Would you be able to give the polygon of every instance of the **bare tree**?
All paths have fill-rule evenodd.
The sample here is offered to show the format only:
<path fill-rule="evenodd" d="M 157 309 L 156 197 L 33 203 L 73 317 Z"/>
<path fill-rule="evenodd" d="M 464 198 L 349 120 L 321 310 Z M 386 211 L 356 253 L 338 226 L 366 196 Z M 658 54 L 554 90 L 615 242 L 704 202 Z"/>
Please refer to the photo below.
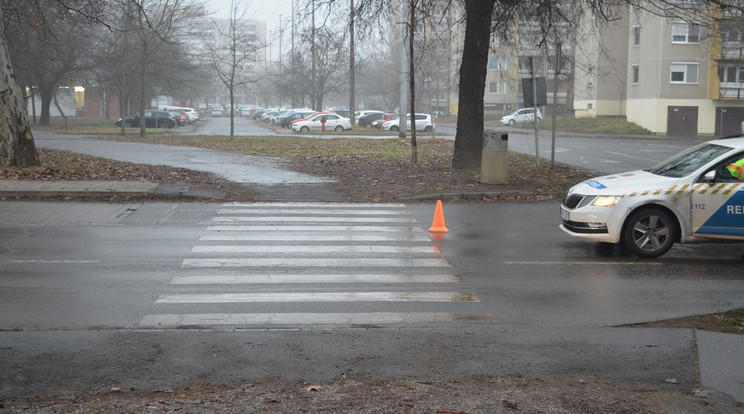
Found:
<path fill-rule="evenodd" d="M 230 99 L 230 139 L 234 140 L 235 93 L 237 88 L 256 82 L 255 68 L 258 63 L 257 50 L 262 47 L 254 31 L 248 30 L 249 23 L 246 18 L 250 3 L 245 3 L 241 0 L 230 0 L 230 14 L 228 20 L 213 20 L 213 29 L 207 43 L 213 68 L 221 81 L 228 90 Z"/>
<path fill-rule="evenodd" d="M 29 2 L 17 7 L 13 16 L 8 22 L 7 36 L 10 43 L 10 52 L 18 72 L 23 74 L 24 82 L 37 88 L 41 99 L 41 114 L 39 122 L 42 125 L 50 125 L 50 107 L 56 96 L 59 87 L 84 71 L 97 65 L 88 55 L 88 41 L 95 27 L 94 23 L 87 17 L 77 13 L 70 13 L 65 6 L 58 3 L 48 4 Z"/>

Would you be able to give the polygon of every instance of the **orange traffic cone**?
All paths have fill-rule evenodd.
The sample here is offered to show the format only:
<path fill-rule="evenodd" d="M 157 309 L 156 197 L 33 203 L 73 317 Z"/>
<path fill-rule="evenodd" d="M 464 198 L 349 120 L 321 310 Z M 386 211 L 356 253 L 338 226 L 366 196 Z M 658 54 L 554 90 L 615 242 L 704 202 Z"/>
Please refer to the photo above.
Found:
<path fill-rule="evenodd" d="M 429 229 L 430 232 L 439 233 L 444 233 L 449 232 L 448 228 L 446 227 L 445 222 L 441 200 L 438 200 L 436 206 L 435 212 L 433 220 L 432 225 Z"/>

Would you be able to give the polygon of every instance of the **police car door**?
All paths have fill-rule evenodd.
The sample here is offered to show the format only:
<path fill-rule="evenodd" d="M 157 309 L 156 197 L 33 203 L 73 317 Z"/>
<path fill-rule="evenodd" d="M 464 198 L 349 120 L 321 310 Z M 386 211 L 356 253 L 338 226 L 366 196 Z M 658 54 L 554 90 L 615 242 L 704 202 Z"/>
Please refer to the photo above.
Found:
<path fill-rule="evenodd" d="M 742 158 L 742 154 L 729 159 L 719 164 L 698 179 L 693 188 L 691 199 L 692 219 L 692 232 L 694 236 L 733 239 L 744 239 L 744 182 L 733 175 L 727 168 L 730 164 Z M 710 173 L 715 173 L 715 177 Z"/>

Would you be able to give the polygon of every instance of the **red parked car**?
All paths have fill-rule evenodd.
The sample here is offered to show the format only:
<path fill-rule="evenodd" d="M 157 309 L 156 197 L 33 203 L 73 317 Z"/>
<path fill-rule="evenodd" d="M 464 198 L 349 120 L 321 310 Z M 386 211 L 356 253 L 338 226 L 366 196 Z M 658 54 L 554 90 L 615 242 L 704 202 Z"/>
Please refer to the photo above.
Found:
<path fill-rule="evenodd" d="M 381 129 L 381 125 L 385 122 L 386 122 L 392 119 L 398 114 L 396 113 L 389 112 L 385 113 L 383 117 L 374 121 L 371 123 L 371 127 L 379 129 Z"/>

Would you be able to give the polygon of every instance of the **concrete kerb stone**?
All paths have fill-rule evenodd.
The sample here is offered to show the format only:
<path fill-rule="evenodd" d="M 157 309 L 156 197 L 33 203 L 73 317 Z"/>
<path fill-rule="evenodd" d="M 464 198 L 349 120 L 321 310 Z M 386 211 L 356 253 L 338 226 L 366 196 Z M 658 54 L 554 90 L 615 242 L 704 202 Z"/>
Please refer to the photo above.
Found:
<path fill-rule="evenodd" d="M 496 191 L 484 192 L 457 192 L 439 193 L 418 195 L 400 198 L 401 201 L 435 201 L 439 200 L 444 201 L 469 200 L 467 201 L 480 200 L 486 198 L 500 198 L 504 197 L 527 198 L 536 198 L 538 193 L 527 191 Z M 548 196 L 551 194 L 538 194 Z"/>
<path fill-rule="evenodd" d="M 16 180 L 0 180 L 0 196 L 5 197 L 109 197 L 117 195 L 126 196 L 148 196 L 155 192 L 159 185 L 159 183 L 134 181 L 38 181 Z"/>

